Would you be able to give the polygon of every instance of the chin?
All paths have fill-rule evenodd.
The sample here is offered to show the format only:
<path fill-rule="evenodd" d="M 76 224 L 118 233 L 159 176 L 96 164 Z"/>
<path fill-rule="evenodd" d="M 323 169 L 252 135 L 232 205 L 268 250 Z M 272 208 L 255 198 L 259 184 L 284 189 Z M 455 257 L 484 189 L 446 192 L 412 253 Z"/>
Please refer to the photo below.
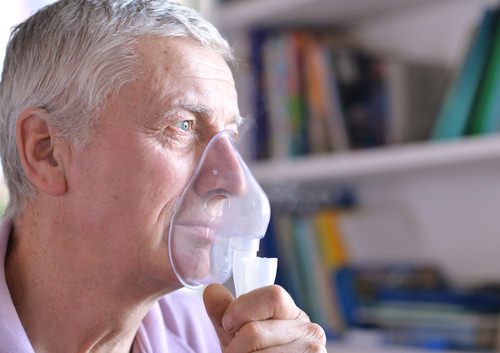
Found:
<path fill-rule="evenodd" d="M 177 255 L 177 258 L 182 259 L 177 267 L 180 275 L 185 282 L 191 283 L 195 281 L 198 282 L 202 281 L 211 275 L 210 260 L 210 247 L 206 247 L 193 248 L 188 251 Z"/>

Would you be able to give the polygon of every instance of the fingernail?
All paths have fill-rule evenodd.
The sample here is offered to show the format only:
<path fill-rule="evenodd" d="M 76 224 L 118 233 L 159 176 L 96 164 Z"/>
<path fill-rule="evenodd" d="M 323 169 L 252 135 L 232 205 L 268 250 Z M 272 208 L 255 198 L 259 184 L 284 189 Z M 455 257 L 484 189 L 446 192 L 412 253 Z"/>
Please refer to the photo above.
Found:
<path fill-rule="evenodd" d="M 233 327 L 233 325 L 229 317 L 228 316 L 224 316 L 222 322 L 223 328 L 227 331 L 229 332 L 232 331 Z"/>

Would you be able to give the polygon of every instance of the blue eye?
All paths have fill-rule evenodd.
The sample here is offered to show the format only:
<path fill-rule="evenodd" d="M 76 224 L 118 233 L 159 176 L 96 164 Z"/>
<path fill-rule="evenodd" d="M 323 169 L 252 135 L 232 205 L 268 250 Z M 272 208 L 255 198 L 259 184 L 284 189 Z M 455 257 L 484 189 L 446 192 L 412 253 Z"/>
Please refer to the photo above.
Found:
<path fill-rule="evenodd" d="M 176 123 L 176 126 L 182 130 L 188 132 L 192 130 L 193 126 L 193 120 L 183 120 Z"/>

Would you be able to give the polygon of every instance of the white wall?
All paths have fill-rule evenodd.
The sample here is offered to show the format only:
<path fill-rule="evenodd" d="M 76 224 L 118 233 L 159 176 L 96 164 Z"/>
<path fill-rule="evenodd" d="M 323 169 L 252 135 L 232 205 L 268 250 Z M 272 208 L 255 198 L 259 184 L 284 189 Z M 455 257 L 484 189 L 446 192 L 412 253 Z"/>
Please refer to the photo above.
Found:
<path fill-rule="evenodd" d="M 0 63 L 0 69 L 3 63 L 4 53 L 12 28 L 21 22 L 40 8 L 46 5 L 54 2 L 54 0 L 17 0 L 15 1 L 2 1 L 0 4 Z"/>
<path fill-rule="evenodd" d="M 442 266 L 455 282 L 461 284 L 476 283 L 487 280 L 500 280 L 500 172 L 498 167 L 496 170 L 470 170 L 441 177 L 433 181 L 415 181 L 408 186 L 407 194 L 421 226 L 421 237 L 425 240 L 426 252 L 430 258 Z"/>
<path fill-rule="evenodd" d="M 395 181 L 366 185 L 360 189 L 360 198 L 367 214 L 382 213 L 384 218 L 395 217 L 398 221 L 391 220 L 386 227 L 377 227 L 377 223 L 365 224 L 361 234 L 354 234 L 358 243 L 365 245 L 360 247 L 362 252 L 371 251 L 370 258 L 382 260 L 400 260 L 403 254 L 409 260 L 428 262 L 440 265 L 454 283 L 460 285 L 478 284 L 483 281 L 493 280 L 500 281 L 500 159 L 497 163 L 482 162 L 476 166 L 465 169 L 459 166 L 439 171 L 435 171 L 424 177 L 419 172 L 419 177 L 408 176 Z M 394 253 L 387 255 L 388 248 Z M 400 249 L 393 249 L 395 243 Z M 380 243 L 376 246 L 370 245 Z"/>
<path fill-rule="evenodd" d="M 481 165 L 473 169 L 444 170 L 440 175 L 430 175 L 426 178 L 402 180 L 388 189 L 379 188 L 362 190 L 362 197 L 370 208 L 385 207 L 384 204 L 402 205 L 417 225 L 417 231 L 412 234 L 419 239 L 413 239 L 411 243 L 419 257 L 440 264 L 455 283 L 462 285 L 477 283 L 486 280 L 500 280 L 500 160 L 497 165 Z M 355 32 L 367 45 L 414 59 L 426 61 L 438 61 L 446 64 L 453 69 L 459 67 L 473 30 L 481 17 L 485 6 L 499 4 L 499 0 L 454 0 L 430 4 L 393 15 L 374 19 L 359 26 Z M 380 234 L 381 240 L 385 236 Z"/>
<path fill-rule="evenodd" d="M 499 4 L 499 0 L 454 0 L 450 1 L 438 1 L 414 8 L 410 8 L 397 14 L 391 13 L 388 17 L 381 16 L 364 23 L 356 28 L 355 33 L 368 45 L 380 50 L 387 50 L 418 60 L 443 62 L 453 67 L 457 67 L 460 63 L 474 28 L 480 19 L 485 7 Z"/>

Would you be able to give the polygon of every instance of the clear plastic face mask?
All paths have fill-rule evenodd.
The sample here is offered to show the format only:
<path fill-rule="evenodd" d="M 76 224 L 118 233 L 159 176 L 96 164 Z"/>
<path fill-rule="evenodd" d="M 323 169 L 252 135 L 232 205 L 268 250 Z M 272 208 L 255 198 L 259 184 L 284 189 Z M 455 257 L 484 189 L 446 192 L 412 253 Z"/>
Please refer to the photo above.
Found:
<path fill-rule="evenodd" d="M 223 283 L 231 277 L 234 253 L 257 252 L 260 239 L 265 235 L 270 219 L 270 205 L 267 197 L 236 149 L 234 143 L 234 133 L 227 131 L 221 131 L 210 140 L 191 179 L 175 205 L 170 225 L 168 243 L 170 261 L 178 278 L 185 287 L 193 288 L 212 283 Z"/>

